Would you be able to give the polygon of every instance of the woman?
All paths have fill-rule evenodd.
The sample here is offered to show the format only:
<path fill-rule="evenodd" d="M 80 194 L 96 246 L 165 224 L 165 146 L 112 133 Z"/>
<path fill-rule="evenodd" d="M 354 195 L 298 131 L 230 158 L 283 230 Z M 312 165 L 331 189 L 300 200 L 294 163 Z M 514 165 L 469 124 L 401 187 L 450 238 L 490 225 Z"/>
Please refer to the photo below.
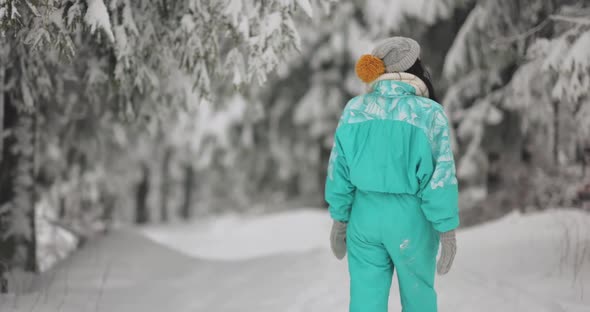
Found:
<path fill-rule="evenodd" d="M 434 289 L 435 266 L 440 274 L 447 274 L 453 261 L 456 249 L 454 229 L 459 226 L 458 207 L 458 188 L 452 151 L 450 145 L 448 122 L 442 106 L 435 102 L 434 91 L 428 75 L 420 61 L 420 47 L 416 41 L 402 37 L 393 37 L 380 42 L 370 55 L 363 55 L 356 64 L 357 76 L 367 84 L 368 93 L 354 98 L 346 105 L 336 132 L 328 169 L 325 196 L 333 222 L 330 244 L 336 257 L 341 260 L 347 251 L 351 284 L 350 295 L 350 312 L 387 312 L 388 300 L 394 266 L 397 271 L 403 312 L 437 312 L 436 293 Z M 436 261 L 439 242 L 442 246 L 441 256 L 437 266 Z"/>

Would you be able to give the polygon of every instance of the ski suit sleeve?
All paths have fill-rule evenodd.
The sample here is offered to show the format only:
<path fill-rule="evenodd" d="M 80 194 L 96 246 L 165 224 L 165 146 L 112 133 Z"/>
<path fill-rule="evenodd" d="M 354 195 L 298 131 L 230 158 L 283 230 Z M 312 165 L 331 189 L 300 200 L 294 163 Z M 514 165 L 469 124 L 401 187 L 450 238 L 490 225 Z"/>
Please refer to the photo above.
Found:
<path fill-rule="evenodd" d="M 434 114 L 432 124 L 427 134 L 429 139 L 430 151 L 423 153 L 427 156 L 420 159 L 417 169 L 417 177 L 420 183 L 421 208 L 425 216 L 432 224 L 435 230 L 439 232 L 446 232 L 457 228 L 459 224 L 458 205 L 458 186 L 454 160 L 450 142 L 448 121 L 444 111 L 439 111 Z"/>
<path fill-rule="evenodd" d="M 329 206 L 329 211 L 332 219 L 342 222 L 348 222 L 354 198 L 355 186 L 350 182 L 349 169 L 343 150 L 340 138 L 337 130 L 334 139 L 334 144 L 329 159 L 328 170 L 325 188 L 325 199 Z"/>

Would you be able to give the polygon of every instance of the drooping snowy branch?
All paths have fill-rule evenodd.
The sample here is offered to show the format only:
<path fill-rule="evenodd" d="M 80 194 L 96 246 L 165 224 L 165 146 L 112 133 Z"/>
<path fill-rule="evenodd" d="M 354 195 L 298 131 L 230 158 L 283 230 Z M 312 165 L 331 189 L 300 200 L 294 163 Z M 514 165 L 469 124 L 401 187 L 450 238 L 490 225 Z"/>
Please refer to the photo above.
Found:
<path fill-rule="evenodd" d="M 88 7 L 86 13 L 84 17 L 84 21 L 89 25 L 91 33 L 95 33 L 96 30 L 99 29 L 103 30 L 111 42 L 115 42 L 115 38 L 113 34 L 109 14 L 103 0 L 87 0 Z"/>

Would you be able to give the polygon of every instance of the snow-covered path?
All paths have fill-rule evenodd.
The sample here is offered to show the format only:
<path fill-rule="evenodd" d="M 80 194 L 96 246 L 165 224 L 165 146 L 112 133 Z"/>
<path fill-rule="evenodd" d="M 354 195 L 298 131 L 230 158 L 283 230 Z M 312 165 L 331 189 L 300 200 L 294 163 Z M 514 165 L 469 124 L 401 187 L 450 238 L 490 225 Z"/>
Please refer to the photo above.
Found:
<path fill-rule="evenodd" d="M 347 264 L 333 259 L 326 244 L 330 223 L 325 212 L 317 210 L 300 211 L 243 219 L 232 217 L 221 218 L 212 223 L 204 221 L 195 224 L 175 227 L 156 227 L 143 230 L 152 240 L 146 238 L 136 231 L 122 230 L 91 243 L 71 258 L 34 281 L 25 281 L 23 287 L 33 284 L 37 291 L 27 295 L 0 297 L 0 311 L 61 311 L 68 312 L 97 311 L 121 312 L 168 311 L 172 312 L 195 311 L 245 311 L 270 312 L 347 311 Z M 589 233 L 590 215 L 575 211 L 552 211 L 528 216 L 511 215 L 503 219 L 474 228 L 463 230 L 458 235 L 459 249 L 455 264 L 450 274 L 437 279 L 440 306 L 439 311 L 465 312 L 470 311 L 548 311 L 590 311 L 590 266 Z M 396 287 L 391 296 L 390 311 L 401 311 Z"/>

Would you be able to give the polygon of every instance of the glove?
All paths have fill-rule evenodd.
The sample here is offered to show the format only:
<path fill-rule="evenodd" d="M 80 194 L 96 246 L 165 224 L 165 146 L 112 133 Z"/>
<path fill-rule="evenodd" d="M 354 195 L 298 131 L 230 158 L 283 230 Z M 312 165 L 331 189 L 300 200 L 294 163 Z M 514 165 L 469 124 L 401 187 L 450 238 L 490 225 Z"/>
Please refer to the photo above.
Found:
<path fill-rule="evenodd" d="M 331 231 L 330 238 L 331 249 L 335 257 L 339 260 L 343 259 L 346 253 L 346 232 L 347 224 L 338 221 L 334 221 L 332 227 Z"/>
<path fill-rule="evenodd" d="M 456 253 L 456 241 L 455 230 L 444 232 L 445 233 L 440 233 L 441 255 L 438 261 L 437 266 L 437 271 L 439 275 L 443 275 L 448 273 L 453 263 L 454 258 Z"/>

